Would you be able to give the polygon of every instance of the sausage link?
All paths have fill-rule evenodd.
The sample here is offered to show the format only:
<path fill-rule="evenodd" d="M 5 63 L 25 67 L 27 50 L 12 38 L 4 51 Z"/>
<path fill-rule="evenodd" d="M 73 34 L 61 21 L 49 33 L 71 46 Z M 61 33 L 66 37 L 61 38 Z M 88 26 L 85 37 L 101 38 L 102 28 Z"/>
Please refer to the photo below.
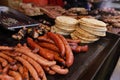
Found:
<path fill-rule="evenodd" d="M 8 74 L 7 73 L 10 67 L 9 63 L 7 66 L 5 66 L 2 73 L 4 74 Z"/>
<path fill-rule="evenodd" d="M 21 77 L 20 73 L 13 71 L 10 70 L 8 74 L 15 78 L 15 80 L 22 80 L 22 75 Z"/>
<path fill-rule="evenodd" d="M 24 66 L 23 67 L 23 72 L 22 77 L 23 75 L 23 80 L 25 79 L 26 80 L 30 80 L 29 72 L 27 68 Z"/>
<path fill-rule="evenodd" d="M 1 74 L 0 76 L 0 80 L 16 80 L 14 78 L 6 74 Z"/>
<path fill-rule="evenodd" d="M 41 47 L 45 48 L 58 52 L 60 52 L 57 46 L 53 44 L 45 42 L 38 42 L 38 43 Z"/>
<path fill-rule="evenodd" d="M 45 75 L 43 68 L 38 64 L 40 63 L 38 63 L 31 58 L 25 55 L 20 56 L 25 59 L 30 63 L 32 64 L 32 65 L 36 70 L 41 78 Z"/>
<path fill-rule="evenodd" d="M 64 57 L 65 53 L 65 47 L 62 40 L 58 37 L 58 35 L 51 32 L 48 32 L 47 34 L 49 38 L 53 40 L 55 43 L 55 44 L 59 49 L 62 57 Z"/>
<path fill-rule="evenodd" d="M 69 67 L 73 64 L 74 58 L 74 56 L 71 48 L 68 42 L 67 41 L 62 35 L 58 34 L 57 34 L 60 39 L 62 40 L 65 47 L 65 52 L 66 58 L 65 56 L 66 62 L 66 66 Z"/>
<path fill-rule="evenodd" d="M 39 79 L 38 75 L 36 71 L 30 63 L 24 59 L 20 57 L 15 57 L 15 59 L 19 61 L 28 69 L 32 76 L 35 80 L 40 80 L 40 77 Z"/>
<path fill-rule="evenodd" d="M 1 62 L 3 67 L 4 67 L 8 65 L 8 63 L 6 59 L 0 57 L 0 64 Z"/>
<path fill-rule="evenodd" d="M 56 64 L 56 61 L 49 61 L 46 59 L 40 56 L 33 53 L 29 50 L 27 46 L 21 46 L 23 47 L 15 48 L 15 51 L 17 51 L 26 55 L 30 57 L 36 61 L 40 64 L 46 66 L 51 66 Z"/>
<path fill-rule="evenodd" d="M 50 39 L 45 36 L 40 36 L 36 39 L 39 39 L 37 40 L 41 42 L 45 42 L 53 44 L 55 43 Z"/>
<path fill-rule="evenodd" d="M 58 65 L 55 65 L 51 66 L 51 69 L 55 71 L 56 73 L 64 75 L 68 73 L 70 71 L 66 68 L 67 69 L 63 69 Z"/>
<path fill-rule="evenodd" d="M 71 46 L 71 48 L 75 53 L 86 52 L 88 51 L 88 45 L 84 45 L 86 46 Z"/>
<path fill-rule="evenodd" d="M 5 46 L 0 46 L 0 50 L 13 50 L 15 48 L 11 47 Z"/>
<path fill-rule="evenodd" d="M 14 59 L 7 55 L 3 53 L 0 53 L 0 57 L 1 57 L 7 60 L 9 63 L 14 64 L 15 64 L 16 61 Z"/>
<path fill-rule="evenodd" d="M 55 55 L 51 54 L 41 47 L 34 41 L 33 40 L 32 38 L 27 38 L 27 41 L 28 45 L 34 49 L 37 48 L 39 49 L 38 53 L 43 57 L 49 60 L 54 60 L 54 56 Z"/>

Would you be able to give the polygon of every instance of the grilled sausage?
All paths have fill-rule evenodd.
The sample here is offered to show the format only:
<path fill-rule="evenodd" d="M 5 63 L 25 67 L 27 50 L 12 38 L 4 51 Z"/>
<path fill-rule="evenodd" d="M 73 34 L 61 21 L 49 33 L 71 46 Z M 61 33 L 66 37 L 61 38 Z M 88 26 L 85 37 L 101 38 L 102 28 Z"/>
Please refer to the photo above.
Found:
<path fill-rule="evenodd" d="M 49 38 L 53 40 L 55 43 L 55 44 L 59 49 L 62 57 L 64 57 L 65 53 L 65 47 L 62 40 L 58 37 L 59 36 L 51 32 L 48 32 L 47 34 Z"/>
<path fill-rule="evenodd" d="M 8 74 L 15 78 L 15 80 L 22 80 L 22 77 L 19 72 L 12 71 L 10 70 Z"/>
<path fill-rule="evenodd" d="M 29 50 L 27 46 L 21 46 L 23 47 L 15 48 L 15 51 L 17 51 L 22 53 L 30 57 L 36 61 L 40 64 L 46 66 L 51 66 L 56 64 L 56 61 L 49 61 L 46 59 L 40 56 L 33 53 Z"/>
<path fill-rule="evenodd" d="M 42 79 L 43 75 L 45 75 L 45 74 L 42 67 L 38 64 L 40 63 L 38 63 L 31 58 L 25 55 L 20 56 L 25 59 L 30 63 L 32 64 L 32 65 L 36 70 L 38 74 Z"/>
<path fill-rule="evenodd" d="M 70 46 L 69 45 L 67 41 L 62 35 L 58 34 L 57 34 L 60 39 L 62 40 L 65 47 L 65 53 L 66 57 L 65 55 L 66 62 L 66 66 L 69 67 L 73 64 L 74 58 L 74 56 Z"/>
<path fill-rule="evenodd" d="M 15 57 L 15 59 L 19 61 L 28 69 L 32 76 L 35 80 L 40 80 L 40 79 L 36 71 L 30 63 L 24 59 L 20 57 Z"/>
<path fill-rule="evenodd" d="M 40 50 L 39 51 L 38 53 L 43 57 L 49 60 L 54 60 L 54 56 L 55 55 L 51 54 L 43 48 L 41 47 L 34 41 L 33 40 L 32 38 L 27 38 L 27 41 L 28 45 L 34 49 L 36 48 Z"/>
<path fill-rule="evenodd" d="M 55 65 L 51 66 L 51 69 L 55 71 L 56 73 L 64 75 L 68 73 L 69 71 L 66 67 L 66 69 L 61 68 L 59 65 Z"/>
<path fill-rule="evenodd" d="M 4 67 L 8 65 L 8 63 L 6 59 L 0 57 L 0 64 L 1 62 L 3 67 Z"/>

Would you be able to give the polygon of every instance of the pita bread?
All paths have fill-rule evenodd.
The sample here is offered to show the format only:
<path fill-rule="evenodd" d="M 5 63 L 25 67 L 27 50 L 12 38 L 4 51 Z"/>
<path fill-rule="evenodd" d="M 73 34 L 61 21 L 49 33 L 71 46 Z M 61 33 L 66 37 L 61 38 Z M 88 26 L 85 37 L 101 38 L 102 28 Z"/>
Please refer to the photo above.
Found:
<path fill-rule="evenodd" d="M 65 24 L 69 24 L 73 25 L 77 23 L 78 21 L 75 19 L 71 17 L 65 16 L 58 16 L 56 19 L 57 22 L 60 23 Z"/>
<path fill-rule="evenodd" d="M 78 21 L 81 22 L 83 22 L 89 24 L 97 26 L 100 26 L 102 27 L 105 26 L 103 27 L 107 26 L 104 22 L 93 18 L 82 18 Z"/>
<path fill-rule="evenodd" d="M 51 32 L 57 33 L 63 35 L 70 35 L 71 32 L 68 32 L 59 28 L 55 27 L 57 26 L 52 26 L 51 28 Z"/>
<path fill-rule="evenodd" d="M 76 29 L 76 25 L 71 26 L 65 25 L 64 26 L 60 24 L 55 24 L 56 27 L 64 30 L 72 32 L 73 31 Z"/>
<path fill-rule="evenodd" d="M 82 43 L 93 43 L 94 41 L 86 40 L 79 37 L 81 36 L 79 36 L 75 33 L 71 33 L 70 35 L 72 39 L 77 40 L 79 39 L 81 42 Z M 94 40 L 96 41 L 98 40 Z"/>
<path fill-rule="evenodd" d="M 76 32 L 80 33 L 78 34 L 80 35 L 87 38 L 92 39 L 96 38 L 95 39 L 97 38 L 97 36 L 90 33 L 78 27 L 76 28 Z M 74 30 L 74 32 L 75 32 L 75 31 Z"/>
<path fill-rule="evenodd" d="M 92 25 L 85 23 L 80 23 L 80 26 L 83 26 L 89 29 L 91 29 L 95 31 L 107 31 L 106 25 L 105 27 L 101 27 L 93 25 Z"/>
<path fill-rule="evenodd" d="M 91 42 L 96 41 L 100 38 L 98 37 L 93 38 L 87 37 L 85 36 L 80 34 L 79 32 L 75 31 L 72 33 L 80 39 L 82 39 L 82 40 Z M 86 34 L 85 33 L 85 35 L 86 35 Z"/>
<path fill-rule="evenodd" d="M 99 36 L 106 36 L 106 31 L 97 31 L 93 29 L 88 28 L 84 26 L 81 26 L 82 29 L 94 35 Z"/>

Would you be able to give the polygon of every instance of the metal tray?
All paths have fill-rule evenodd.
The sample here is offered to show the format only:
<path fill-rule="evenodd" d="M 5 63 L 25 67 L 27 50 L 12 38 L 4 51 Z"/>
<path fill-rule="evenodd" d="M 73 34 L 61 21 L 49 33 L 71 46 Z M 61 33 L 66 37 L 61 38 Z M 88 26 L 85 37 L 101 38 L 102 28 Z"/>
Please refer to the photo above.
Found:
<path fill-rule="evenodd" d="M 47 75 L 48 80 L 89 80 L 96 76 L 97 73 L 100 69 L 104 62 L 109 56 L 111 54 L 115 53 L 117 48 L 120 41 L 119 36 L 111 33 L 107 33 L 107 36 L 106 37 L 102 37 L 99 41 L 89 44 L 87 45 L 89 45 L 89 49 L 87 53 L 85 53 L 75 54 L 75 59 L 74 64 L 70 67 L 69 71 L 70 70 L 68 74 L 66 75 L 61 75 L 57 74 L 53 76 L 49 75 Z M 11 34 L 9 32 L 5 33 L 3 32 L 6 32 L 2 30 L 2 33 L 0 28 L 0 45 L 6 45 L 13 46 L 17 44 L 19 42 L 23 43 L 26 42 L 24 39 L 21 41 L 17 41 L 11 38 Z"/>
<path fill-rule="evenodd" d="M 24 27 L 23 26 L 27 27 L 36 26 L 40 24 L 36 21 L 32 19 L 20 12 L 14 9 L 4 6 L 0 6 L 0 25 L 9 30 L 13 30 L 16 29 Z M 8 23 L 9 21 L 9 25 Z"/>

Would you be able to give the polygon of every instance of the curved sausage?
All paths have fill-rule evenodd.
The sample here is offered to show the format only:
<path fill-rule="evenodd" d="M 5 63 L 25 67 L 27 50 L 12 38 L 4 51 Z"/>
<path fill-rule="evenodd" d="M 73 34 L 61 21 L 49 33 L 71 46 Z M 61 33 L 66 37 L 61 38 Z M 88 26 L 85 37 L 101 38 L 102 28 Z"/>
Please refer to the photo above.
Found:
<path fill-rule="evenodd" d="M 51 67 L 43 66 L 44 69 L 48 74 L 53 75 L 57 73 L 49 68 Z"/>
<path fill-rule="evenodd" d="M 21 64 L 17 64 L 19 73 L 22 75 L 24 71 L 23 70 L 23 66 Z"/>
<path fill-rule="evenodd" d="M 38 53 L 43 57 L 49 60 L 54 60 L 54 56 L 55 55 L 51 54 L 43 48 L 41 47 L 34 41 L 33 40 L 32 38 L 27 38 L 27 41 L 28 45 L 34 49 L 37 48 L 39 49 Z"/>
<path fill-rule="evenodd" d="M 16 79 L 14 80 L 22 80 L 22 75 L 21 77 L 20 73 L 13 71 L 10 70 L 8 74 L 13 77 Z"/>
<path fill-rule="evenodd" d="M 0 76 L 0 80 L 16 80 L 14 78 L 6 74 L 1 74 Z"/>
<path fill-rule="evenodd" d="M 49 32 L 48 31 L 47 36 L 55 42 L 55 44 L 59 49 L 62 57 L 64 57 L 65 53 L 65 47 L 62 40 L 58 37 L 58 35 L 51 32 Z"/>
<path fill-rule="evenodd" d="M 45 42 L 53 44 L 55 43 L 50 39 L 45 36 L 40 36 L 36 39 L 39 39 L 37 40 L 41 42 Z"/>
<path fill-rule="evenodd" d="M 81 47 L 81 51 L 84 52 L 88 51 L 88 45 L 85 45 Z"/>
<path fill-rule="evenodd" d="M 7 55 L 3 53 L 0 53 L 0 57 L 1 57 L 7 60 L 9 63 L 14 64 L 15 64 L 16 61 L 14 59 Z"/>
<path fill-rule="evenodd" d="M 86 46 L 71 46 L 71 48 L 75 53 L 86 52 L 88 51 L 88 45 L 84 45 Z"/>
<path fill-rule="evenodd" d="M 45 42 L 38 42 L 38 43 L 41 47 L 45 48 L 58 52 L 60 52 L 57 46 L 53 44 Z"/>
<path fill-rule="evenodd" d="M 0 64 L 1 62 L 3 67 L 4 67 L 8 65 L 8 63 L 6 59 L 0 57 Z"/>
<path fill-rule="evenodd" d="M 65 64 L 65 62 L 63 58 L 61 58 L 57 52 L 44 48 L 46 52 L 50 52 L 49 53 L 54 55 L 54 60 L 55 60 L 63 64 L 64 66 Z"/>
<path fill-rule="evenodd" d="M 15 57 L 15 59 L 19 61 L 28 69 L 32 76 L 35 80 L 40 80 L 40 77 L 39 79 L 38 75 L 36 71 L 30 63 L 24 59 L 20 57 Z"/>
<path fill-rule="evenodd" d="M 66 68 L 67 69 L 63 69 L 58 65 L 55 65 L 51 66 L 51 69 L 55 71 L 56 73 L 64 75 L 68 73 L 70 71 Z"/>
<path fill-rule="evenodd" d="M 18 55 L 18 53 L 17 55 L 15 51 L 15 53 L 12 51 L 4 51 L 0 52 L 3 53 L 11 57 L 14 57 Z"/>
<path fill-rule="evenodd" d="M 23 47 L 15 48 L 15 51 L 17 51 L 26 55 L 30 57 L 42 65 L 47 66 L 51 66 L 56 64 L 56 61 L 49 61 L 46 59 L 38 55 L 33 53 L 29 50 L 28 51 L 28 47 L 26 46 L 21 46 Z"/>
<path fill-rule="evenodd" d="M 13 50 L 15 48 L 11 47 L 5 46 L 0 46 L 0 50 Z"/>
<path fill-rule="evenodd" d="M 22 73 L 23 80 L 25 79 L 26 80 L 30 80 L 29 72 L 27 68 L 24 66 L 23 67 L 23 75 Z"/>
<path fill-rule="evenodd" d="M 36 70 L 41 78 L 44 76 L 42 75 L 45 75 L 43 68 L 38 64 L 40 63 L 38 63 L 29 57 L 25 55 L 20 56 L 25 59 L 30 63 L 32 64 L 32 65 Z"/>
<path fill-rule="evenodd" d="M 67 41 L 62 35 L 58 34 L 57 34 L 60 39 L 62 40 L 65 47 L 65 53 L 66 57 L 65 55 L 66 62 L 66 66 L 69 67 L 73 64 L 74 58 L 74 56 L 70 46 L 69 45 Z"/>
<path fill-rule="evenodd" d="M 8 74 L 7 73 L 10 67 L 9 63 L 7 66 L 5 66 L 2 73 L 4 74 Z"/>

